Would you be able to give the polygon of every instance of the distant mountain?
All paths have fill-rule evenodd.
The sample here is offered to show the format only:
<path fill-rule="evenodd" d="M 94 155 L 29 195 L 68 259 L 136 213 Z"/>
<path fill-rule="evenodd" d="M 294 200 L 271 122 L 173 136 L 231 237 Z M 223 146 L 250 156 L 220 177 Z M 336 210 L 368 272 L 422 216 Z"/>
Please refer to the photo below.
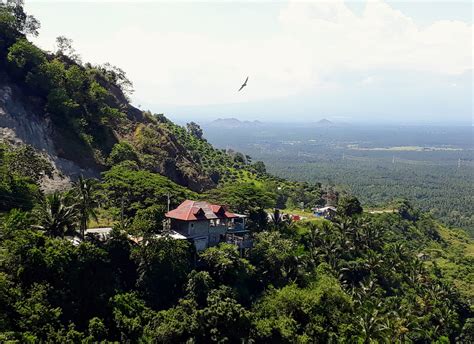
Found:
<path fill-rule="evenodd" d="M 327 119 L 324 118 L 315 123 L 316 125 L 321 126 L 331 126 L 335 124 Z"/>
<path fill-rule="evenodd" d="M 234 118 L 218 118 L 207 125 L 211 127 L 230 128 L 252 127 L 253 127 L 262 125 L 263 123 L 257 120 L 251 121 L 242 121 L 238 119 Z"/>

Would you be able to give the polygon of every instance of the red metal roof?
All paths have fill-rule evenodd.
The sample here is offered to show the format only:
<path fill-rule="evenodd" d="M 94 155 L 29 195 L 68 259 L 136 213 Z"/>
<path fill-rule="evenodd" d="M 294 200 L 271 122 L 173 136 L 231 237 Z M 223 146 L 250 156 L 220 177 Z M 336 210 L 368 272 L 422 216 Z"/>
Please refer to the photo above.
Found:
<path fill-rule="evenodd" d="M 204 201 L 200 201 L 184 200 L 176 209 L 172 210 L 165 214 L 166 217 L 179 220 L 186 221 L 206 220 L 219 219 L 226 219 L 239 217 L 231 212 L 226 211 L 224 207 L 220 205 L 214 205 Z"/>

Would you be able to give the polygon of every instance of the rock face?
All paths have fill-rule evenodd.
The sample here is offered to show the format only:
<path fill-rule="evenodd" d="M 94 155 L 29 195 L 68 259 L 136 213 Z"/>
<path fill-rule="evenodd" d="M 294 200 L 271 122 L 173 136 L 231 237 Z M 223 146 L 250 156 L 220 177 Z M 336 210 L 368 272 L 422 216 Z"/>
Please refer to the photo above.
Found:
<path fill-rule="evenodd" d="M 47 192 L 65 188 L 80 175 L 87 177 L 100 177 L 100 173 L 105 170 L 104 162 L 98 160 L 92 150 L 85 149 L 78 140 L 73 137 L 72 133 L 59 128 L 52 123 L 44 112 L 44 100 L 27 94 L 0 70 L 0 142 L 5 141 L 13 145 L 26 144 L 31 145 L 44 155 L 52 164 L 55 170 L 53 179 L 43 179 L 42 186 Z M 196 191 L 201 191 L 216 186 L 210 177 L 204 174 L 199 164 L 176 137 L 151 121 L 138 109 L 130 105 L 120 90 L 105 84 L 110 93 L 112 102 L 124 109 L 127 117 L 123 126 L 112 124 L 106 128 L 107 132 L 99 137 L 110 152 L 112 145 L 121 140 L 126 140 L 139 147 L 141 142 L 132 134 L 138 132 L 138 128 L 145 128 L 150 135 L 148 144 L 140 151 L 148 156 L 147 169 L 165 176 L 177 183 Z"/>
<path fill-rule="evenodd" d="M 2 140 L 6 140 L 13 144 L 24 143 L 31 145 L 40 151 L 44 151 L 49 155 L 54 155 L 54 145 L 50 139 L 51 133 L 47 121 L 39 119 L 32 106 L 28 106 L 25 98 L 17 88 L 13 85 L 4 82 L 0 84 L 0 133 Z"/>
<path fill-rule="evenodd" d="M 4 76 L 0 78 L 0 141 L 7 142 L 14 145 L 27 144 L 32 146 L 42 153 L 51 162 L 55 169 L 55 178 L 44 180 L 44 188 L 47 190 L 61 189 L 67 186 L 75 176 L 81 175 L 91 177 L 100 175 L 98 170 L 82 168 L 73 161 L 59 157 L 53 141 L 53 130 L 51 125 L 47 118 L 43 117 L 43 112 L 41 106 L 35 105 L 34 100 L 27 96 L 15 85 L 9 82 L 7 78 Z"/>

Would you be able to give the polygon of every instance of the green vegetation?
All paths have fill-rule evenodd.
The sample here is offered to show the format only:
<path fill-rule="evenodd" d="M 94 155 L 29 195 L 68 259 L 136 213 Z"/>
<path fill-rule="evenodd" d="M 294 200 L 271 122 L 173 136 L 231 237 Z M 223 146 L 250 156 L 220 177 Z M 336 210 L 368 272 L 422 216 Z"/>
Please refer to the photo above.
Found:
<path fill-rule="evenodd" d="M 0 212 L 13 208 L 28 210 L 32 208 L 34 200 L 39 194 L 39 189 L 37 184 L 44 175 L 51 176 L 52 171 L 52 167 L 47 160 L 35 152 L 33 148 L 28 146 L 21 146 L 16 148 L 0 143 Z"/>
<path fill-rule="evenodd" d="M 343 191 L 355 195 L 365 208 L 381 208 L 390 207 L 392 202 L 400 198 L 408 199 L 412 204 L 426 212 L 430 213 L 445 224 L 466 229 L 474 238 L 474 157 L 472 147 L 472 127 L 372 125 L 344 125 L 328 127 L 296 124 L 279 125 L 269 123 L 253 128 L 227 130 L 223 128 L 205 128 L 205 134 L 209 141 L 219 147 L 230 146 L 265 162 L 268 172 L 295 181 L 336 185 L 338 191 Z M 380 150 L 375 148 L 403 146 L 409 143 L 422 147 L 422 150 L 406 150 L 394 151 L 386 149 Z M 353 150 L 356 143 L 365 150 Z"/>
<path fill-rule="evenodd" d="M 293 163 L 291 169 L 281 163 L 274 164 L 270 163 L 270 171 L 295 180 L 312 180 L 329 181 L 338 185 L 342 189 L 358 196 L 363 204 L 368 207 L 387 206 L 396 199 L 402 197 L 408 199 L 424 211 L 428 212 L 448 225 L 462 227 L 473 235 L 474 224 L 472 216 L 474 212 L 472 195 L 474 194 L 472 183 L 474 177 L 472 169 L 466 169 L 458 171 L 450 167 L 402 166 L 394 167 L 388 162 L 375 167 L 372 163 L 346 161 L 344 162 Z"/>
<path fill-rule="evenodd" d="M 225 199 L 226 191 L 242 191 L 229 199 L 244 211 L 264 212 L 266 219 L 253 228 L 254 248 L 242 257 L 234 245 L 222 244 L 199 253 L 186 241 L 148 235 L 159 231 L 166 200 L 157 195 L 186 190 L 163 177 L 149 172 L 128 169 L 123 162 L 105 173 L 103 182 L 79 181 L 70 192 L 42 196 L 31 212 L 24 212 L 11 206 L 3 215 L 0 227 L 0 339 L 12 342 L 62 342 L 87 343 L 101 341 L 177 343 L 182 342 L 239 342 L 244 341 L 293 343 L 340 341 L 365 343 L 393 341 L 398 342 L 470 342 L 473 338 L 469 327 L 473 260 L 472 241 L 466 236 L 440 226 L 428 216 L 418 212 L 405 202 L 400 204 L 397 212 L 371 215 L 362 212 L 356 198 L 341 198 L 341 214 L 334 222 L 322 221 L 293 222 L 280 219 L 277 211 L 268 224 L 263 208 L 275 201 L 277 195 L 254 185 L 227 186 L 213 195 Z M 72 235 L 81 236 L 84 218 L 86 223 L 99 202 L 112 213 L 118 201 L 125 205 L 109 240 L 101 241 L 87 235 L 84 241 L 73 244 Z M 147 235 L 146 244 L 136 244 L 128 239 L 127 234 Z M 84 211 L 84 188 L 88 190 L 88 212 Z M 134 195 L 123 190 L 140 190 Z"/>
<path fill-rule="evenodd" d="M 187 129 L 174 125 L 161 115 L 142 114 L 146 120 L 139 123 L 125 120 L 121 139 L 112 141 L 104 162 L 101 180 L 79 178 L 69 190 L 45 195 L 40 188 L 41 179 L 52 171 L 47 161 L 29 147 L 0 146 L 0 342 L 15 343 L 211 343 L 322 343 L 331 342 L 354 343 L 470 343 L 474 341 L 472 305 L 473 245 L 469 237 L 442 226 L 406 201 L 397 202 L 394 213 L 365 214 L 358 199 L 312 184 L 290 182 L 267 175 L 263 163 L 252 163 L 250 157 L 234 152 L 219 152 L 203 139 L 197 125 L 190 123 Z M 60 38 L 60 52 L 51 57 L 24 40 L 24 33 L 34 31 L 36 21 L 24 14 L 20 1 L 0 5 L 1 44 L 7 48 L 2 61 L 27 86 L 31 80 L 46 87 L 48 116 L 65 119 L 55 125 L 83 124 L 70 127 L 87 147 L 102 153 L 107 145 L 97 132 L 110 129 L 106 114 L 119 108 L 103 104 L 114 86 L 128 87 L 122 71 L 114 69 L 115 76 L 108 75 L 112 83 L 100 85 L 90 67 L 80 67 L 67 39 Z M 189 241 L 173 239 L 163 232 L 162 221 L 169 202 L 172 207 L 187 198 L 206 198 L 226 205 L 232 210 L 248 214 L 254 248 L 240 253 L 236 246 L 225 242 L 198 253 Z M 269 219 L 266 209 L 317 205 L 326 202 L 339 203 L 339 214 L 333 222 L 324 220 L 291 222 L 275 210 Z M 103 240 L 84 232 L 91 220 L 100 221 L 100 217 L 111 219 L 115 225 L 109 238 Z M 80 88 L 69 88 L 77 76 Z M 60 71 L 53 77 L 47 76 L 50 70 Z"/>

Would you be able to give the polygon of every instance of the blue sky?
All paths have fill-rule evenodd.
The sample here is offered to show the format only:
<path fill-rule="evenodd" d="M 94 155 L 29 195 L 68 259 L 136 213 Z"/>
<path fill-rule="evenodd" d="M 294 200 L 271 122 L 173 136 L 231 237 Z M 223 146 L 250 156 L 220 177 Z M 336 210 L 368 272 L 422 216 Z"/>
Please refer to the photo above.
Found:
<path fill-rule="evenodd" d="M 96 63 L 110 62 L 124 69 L 134 83 L 133 104 L 158 113 L 164 113 L 174 120 L 207 120 L 219 117 L 233 117 L 271 121 L 305 121 L 326 118 L 348 122 L 467 123 L 472 122 L 472 75 L 473 11 L 471 2 L 401 1 L 281 1 L 277 2 L 261 1 L 210 1 L 206 2 L 186 1 L 123 1 L 30 1 L 25 2 L 27 10 L 41 21 L 42 29 L 35 41 L 44 49 L 55 50 L 55 36 L 63 35 L 73 39 L 75 48 L 85 61 Z M 248 74 L 249 85 L 241 92 L 235 92 Z"/>

